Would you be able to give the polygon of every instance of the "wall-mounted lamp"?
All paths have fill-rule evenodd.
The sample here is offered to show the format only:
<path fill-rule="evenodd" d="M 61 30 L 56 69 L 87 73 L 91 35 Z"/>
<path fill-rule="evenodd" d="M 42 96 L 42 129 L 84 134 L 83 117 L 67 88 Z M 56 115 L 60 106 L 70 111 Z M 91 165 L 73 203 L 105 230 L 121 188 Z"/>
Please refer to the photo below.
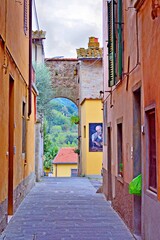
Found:
<path fill-rule="evenodd" d="M 113 92 L 109 90 L 107 91 L 101 91 L 100 90 L 99 95 L 100 93 L 99 98 L 103 98 L 104 96 L 104 92 L 112 94 L 110 93 Z"/>
<path fill-rule="evenodd" d="M 99 97 L 101 100 L 104 96 L 104 92 L 102 91 L 101 91 L 98 93 L 100 94 Z"/>
<path fill-rule="evenodd" d="M 114 107 L 113 106 L 112 101 L 112 91 L 110 90 L 106 91 L 101 91 L 100 90 L 99 95 L 100 93 L 99 98 L 102 99 L 103 104 L 107 99 L 109 96 L 109 94 L 106 98 L 105 100 L 104 98 L 104 92 L 109 93 L 110 93 L 110 108 Z"/>

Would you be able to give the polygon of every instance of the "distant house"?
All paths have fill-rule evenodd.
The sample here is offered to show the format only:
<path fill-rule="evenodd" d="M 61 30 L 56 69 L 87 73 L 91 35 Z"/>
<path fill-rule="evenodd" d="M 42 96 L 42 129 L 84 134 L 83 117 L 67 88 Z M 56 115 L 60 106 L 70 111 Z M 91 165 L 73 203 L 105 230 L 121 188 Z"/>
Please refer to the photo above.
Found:
<path fill-rule="evenodd" d="M 73 177 L 77 176 L 77 171 L 78 157 L 77 153 L 74 152 L 74 148 L 61 148 L 58 153 L 56 157 L 54 158 L 53 163 L 53 176 L 56 177 Z"/>

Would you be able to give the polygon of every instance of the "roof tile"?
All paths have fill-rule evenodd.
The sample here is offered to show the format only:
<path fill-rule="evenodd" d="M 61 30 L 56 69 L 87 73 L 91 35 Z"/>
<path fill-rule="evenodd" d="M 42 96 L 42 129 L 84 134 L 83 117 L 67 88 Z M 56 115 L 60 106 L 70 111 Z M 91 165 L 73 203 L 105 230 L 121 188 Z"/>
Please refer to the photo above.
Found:
<path fill-rule="evenodd" d="M 77 163 L 78 161 L 78 157 L 77 153 L 74 152 L 74 149 L 76 148 L 61 148 L 58 153 L 56 157 L 54 158 L 53 163 L 54 164 L 61 164 L 65 163 L 66 164 L 73 163 Z"/>

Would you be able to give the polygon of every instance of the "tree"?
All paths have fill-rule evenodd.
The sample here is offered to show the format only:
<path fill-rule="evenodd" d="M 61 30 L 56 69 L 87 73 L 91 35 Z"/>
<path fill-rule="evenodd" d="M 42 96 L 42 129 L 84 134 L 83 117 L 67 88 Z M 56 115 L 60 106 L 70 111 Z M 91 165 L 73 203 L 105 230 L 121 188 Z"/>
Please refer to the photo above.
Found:
<path fill-rule="evenodd" d="M 43 127 L 44 133 L 44 161 L 43 163 L 44 169 L 51 169 L 52 165 L 52 160 L 54 159 L 58 152 L 58 147 L 54 145 L 51 139 L 51 137 L 48 133 L 47 135 L 47 122 L 45 119 Z"/>
<path fill-rule="evenodd" d="M 45 66 L 47 65 L 40 63 L 35 63 L 34 66 L 35 71 L 36 75 L 36 86 L 38 90 L 39 94 L 37 98 L 37 110 L 40 116 L 42 116 L 44 115 L 50 100 L 51 100 L 52 94 L 52 88 L 51 75 L 48 67 Z"/>

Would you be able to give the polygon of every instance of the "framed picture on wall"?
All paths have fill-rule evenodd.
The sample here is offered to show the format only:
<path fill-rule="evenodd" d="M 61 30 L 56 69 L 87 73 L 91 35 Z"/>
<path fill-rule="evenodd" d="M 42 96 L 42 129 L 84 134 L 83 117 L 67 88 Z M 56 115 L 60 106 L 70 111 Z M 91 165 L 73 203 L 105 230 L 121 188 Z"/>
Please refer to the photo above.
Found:
<path fill-rule="evenodd" d="M 103 150 L 103 134 L 102 123 L 89 123 L 89 151 L 92 152 L 102 152 Z"/>

